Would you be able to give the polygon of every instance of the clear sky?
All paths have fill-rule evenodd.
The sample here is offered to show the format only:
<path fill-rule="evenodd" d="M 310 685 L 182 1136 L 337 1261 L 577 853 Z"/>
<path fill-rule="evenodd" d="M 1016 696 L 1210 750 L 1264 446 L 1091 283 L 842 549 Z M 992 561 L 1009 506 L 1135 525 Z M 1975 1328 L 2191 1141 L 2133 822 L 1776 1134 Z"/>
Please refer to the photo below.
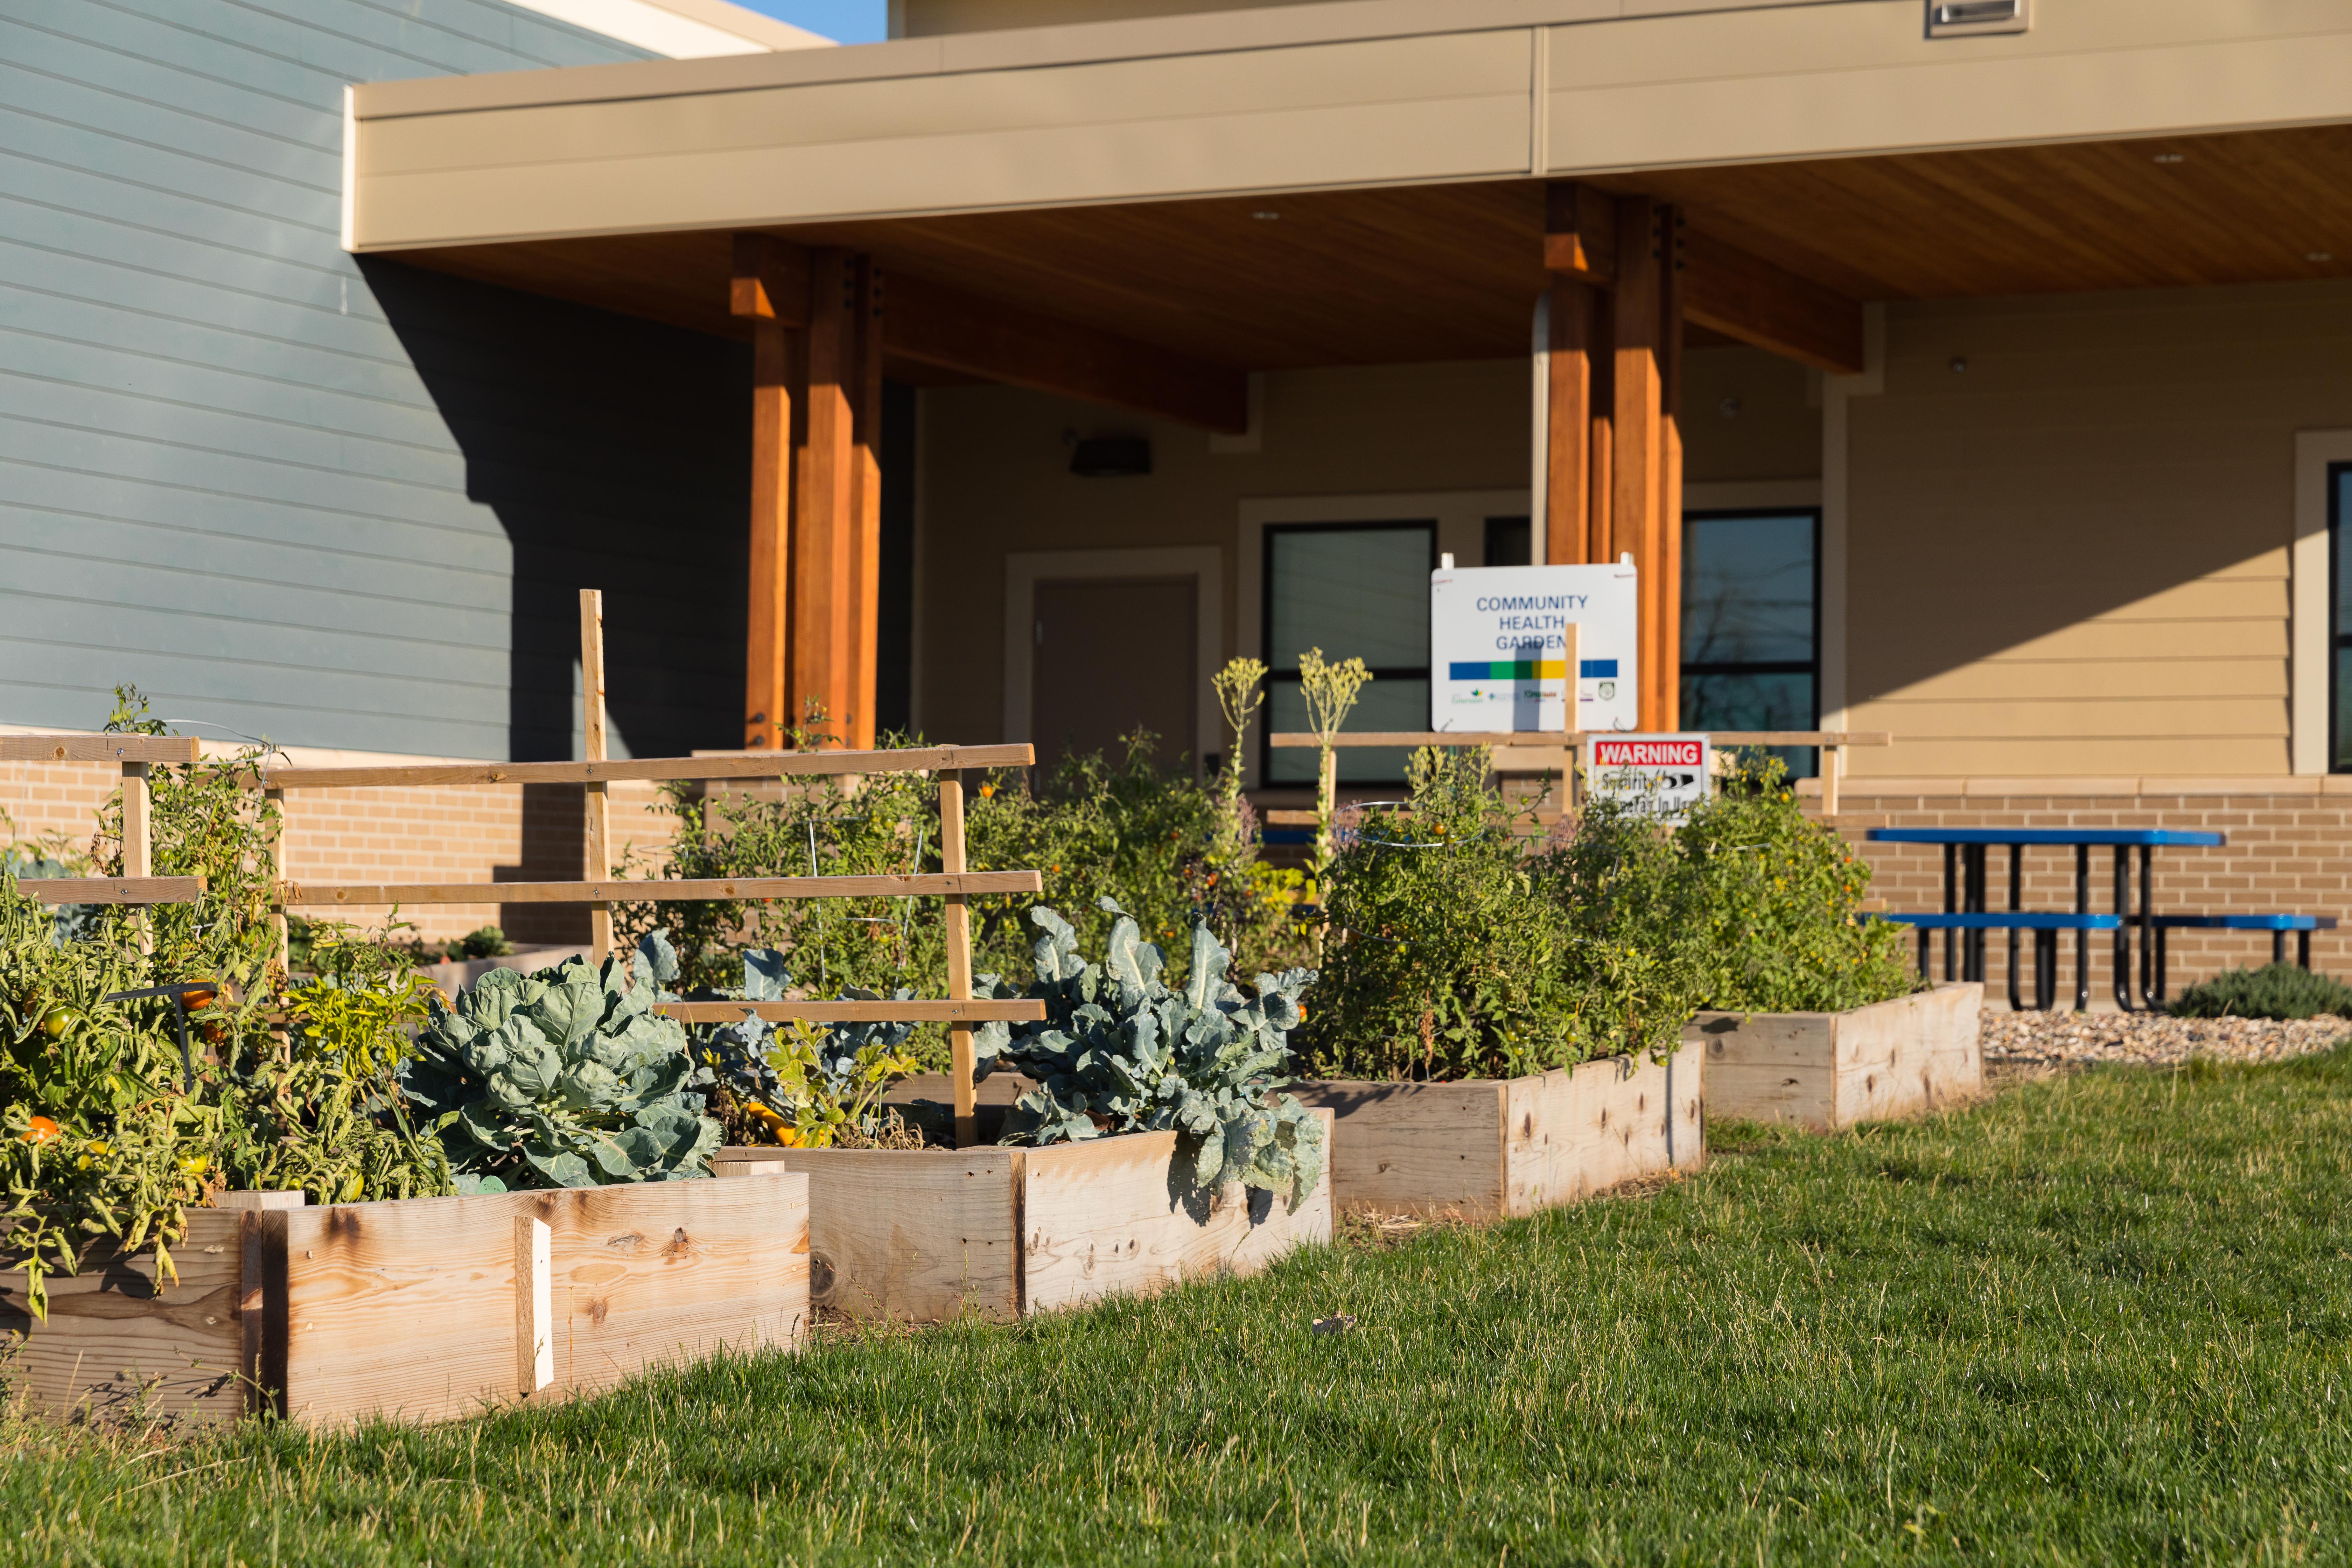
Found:
<path fill-rule="evenodd" d="M 887 0 L 735 0 L 735 3 L 847 44 L 880 41 L 887 37 Z"/>

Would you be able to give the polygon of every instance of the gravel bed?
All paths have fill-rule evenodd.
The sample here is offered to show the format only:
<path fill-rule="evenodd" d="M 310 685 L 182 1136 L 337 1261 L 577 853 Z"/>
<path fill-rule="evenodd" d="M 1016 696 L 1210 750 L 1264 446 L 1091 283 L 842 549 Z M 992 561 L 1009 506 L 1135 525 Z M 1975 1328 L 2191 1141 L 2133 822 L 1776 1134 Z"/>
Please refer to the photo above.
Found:
<path fill-rule="evenodd" d="M 1988 1068 L 2056 1068 L 2095 1061 L 2171 1066 L 2200 1057 L 2223 1061 L 2252 1062 L 2284 1058 L 2323 1049 L 2352 1034 L 2352 1020 L 2326 1015 L 2305 1021 L 2181 1018 L 2135 1014 L 2012 1013 L 1988 1010 L 1981 1016 L 1980 1038 Z"/>

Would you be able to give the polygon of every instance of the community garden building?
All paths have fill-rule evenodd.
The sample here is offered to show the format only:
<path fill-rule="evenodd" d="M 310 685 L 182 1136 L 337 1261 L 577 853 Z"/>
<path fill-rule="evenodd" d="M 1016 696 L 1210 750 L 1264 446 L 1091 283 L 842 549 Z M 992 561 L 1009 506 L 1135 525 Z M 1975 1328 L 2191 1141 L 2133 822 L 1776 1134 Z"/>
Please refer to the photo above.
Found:
<path fill-rule="evenodd" d="M 541 759 L 578 755 L 575 590 L 605 591 L 616 753 L 772 746 L 813 701 L 847 742 L 900 729 L 950 742 L 1100 747 L 1140 723 L 1196 761 L 1222 744 L 1208 676 L 1236 653 L 1275 668 L 1271 730 L 1300 728 L 1287 673 L 1309 646 L 1374 667 L 1357 726 L 1421 729 L 1428 701 L 1427 574 L 1435 564 L 1634 561 L 1644 586 L 1647 727 L 1889 732 L 1892 744 L 1848 752 L 1838 826 L 2042 824 L 2220 827 L 2230 846 L 2160 860 L 2160 903 L 2352 915 L 2352 743 L 2336 537 L 2352 508 L 2352 8 L 2326 0 L 1333 0 L 1242 8 L 1174 0 L 894 0 L 892 42 L 841 48 L 716 0 L 315 0 L 285 13 L 210 0 L 61 1 L 1 16 L 0 531 L 8 564 L 0 721 L 24 731 L 95 727 L 124 680 L 213 740 L 260 733 L 302 755 Z M 359 792 L 302 819 L 289 875 L 529 877 L 579 864 L 579 792 Z M 86 831 L 100 769 L 8 763 L 0 795 L 18 835 Z M 1871 851 L 1895 908 L 1930 908 L 1941 864 L 1920 847 Z M 2180 940 L 2181 974 L 2261 957 L 2258 936 Z M 1245 759 L 1269 802 L 1310 776 L 1303 752 Z M 2029 902 L 2070 902 L 2072 859 L 2029 863 Z M 1349 784 L 1389 784 L 1402 759 L 1360 751 Z M 657 838 L 666 818 L 625 812 L 619 837 Z M 499 911 L 446 909 L 451 932 Z"/>

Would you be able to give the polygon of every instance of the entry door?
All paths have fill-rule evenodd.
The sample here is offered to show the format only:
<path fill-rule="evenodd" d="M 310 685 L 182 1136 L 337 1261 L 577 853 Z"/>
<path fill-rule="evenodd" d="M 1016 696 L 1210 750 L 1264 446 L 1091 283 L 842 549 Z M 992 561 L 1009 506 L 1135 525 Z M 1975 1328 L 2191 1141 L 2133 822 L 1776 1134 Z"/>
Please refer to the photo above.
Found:
<path fill-rule="evenodd" d="M 1196 578 L 1182 576 L 1041 580 L 1035 584 L 1033 637 L 1032 737 L 1039 764 L 1051 765 L 1066 752 L 1098 752 L 1114 763 L 1125 755 L 1118 738 L 1140 726 L 1154 731 L 1158 761 L 1170 766 L 1199 757 Z"/>

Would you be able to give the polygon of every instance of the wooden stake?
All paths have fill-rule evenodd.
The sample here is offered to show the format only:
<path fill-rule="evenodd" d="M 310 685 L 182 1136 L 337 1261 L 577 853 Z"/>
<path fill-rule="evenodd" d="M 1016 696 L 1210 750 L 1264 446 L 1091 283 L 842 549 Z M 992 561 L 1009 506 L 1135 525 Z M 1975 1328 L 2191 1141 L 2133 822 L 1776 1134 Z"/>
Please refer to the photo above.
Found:
<path fill-rule="evenodd" d="M 1824 817 L 1833 817 L 1839 812 L 1843 761 L 1842 747 L 1835 745 L 1824 745 L 1820 749 L 1822 796 L 1822 813 Z"/>
<path fill-rule="evenodd" d="M 513 1222 L 515 1280 L 515 1346 L 518 1391 L 525 1397 L 550 1388 L 554 1384 L 554 1350 L 551 1318 L 551 1230 L 545 1221 L 530 1216 L 517 1216 Z"/>
<path fill-rule="evenodd" d="M 131 881 L 152 879 L 152 832 L 149 785 L 150 763 L 143 762 L 121 763 L 122 787 L 122 878 Z M 149 917 L 142 913 L 136 918 L 139 946 L 142 953 L 152 952 L 153 930 Z"/>
<path fill-rule="evenodd" d="M 1566 664 L 1567 693 L 1565 726 L 1570 742 L 1564 750 L 1559 810 L 1564 813 L 1574 811 L 1576 797 L 1577 768 L 1579 750 L 1575 740 L 1581 731 L 1580 706 L 1581 679 L 1580 668 L 1580 624 L 1570 622 L 1564 627 L 1563 656 Z"/>
<path fill-rule="evenodd" d="M 273 887 L 282 887 L 287 880 L 286 835 L 289 827 L 285 790 L 273 788 L 263 791 L 264 802 L 276 804 L 278 816 L 269 842 L 269 866 Z M 291 990 L 289 923 L 285 906 L 273 900 L 271 918 L 275 961 L 284 990 Z M 272 1028 L 282 1058 L 290 1059 L 290 1035 L 281 1024 Z"/>
<path fill-rule="evenodd" d="M 971 1026 L 967 1022 L 950 1026 L 956 1143 L 960 1149 L 977 1143 L 976 1120 L 975 1051 Z M 971 998 L 971 954 L 968 901 L 962 894 L 950 894 L 945 900 L 945 940 L 948 967 L 948 999 L 953 1003 Z M 942 874 L 960 874 L 966 870 L 963 773 L 950 770 L 940 774 Z"/>
<path fill-rule="evenodd" d="M 580 592 L 582 665 L 585 761 L 606 761 L 606 704 L 601 590 L 584 589 Z M 598 779 L 584 784 L 585 827 L 584 879 L 604 881 L 612 877 L 608 784 Z M 612 906 L 595 905 L 590 911 L 592 962 L 600 966 L 611 956 L 613 944 Z"/>

